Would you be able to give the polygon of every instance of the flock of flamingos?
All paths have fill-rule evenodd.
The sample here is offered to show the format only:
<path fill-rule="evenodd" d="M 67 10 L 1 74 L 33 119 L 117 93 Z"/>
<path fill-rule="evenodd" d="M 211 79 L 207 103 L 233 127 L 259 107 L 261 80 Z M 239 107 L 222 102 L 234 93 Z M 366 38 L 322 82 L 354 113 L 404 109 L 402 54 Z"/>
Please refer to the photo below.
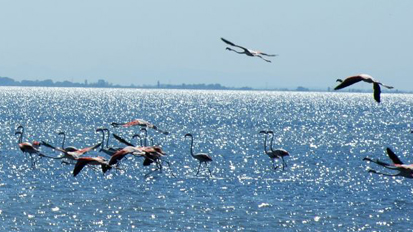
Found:
<path fill-rule="evenodd" d="M 152 129 L 166 135 L 169 133 L 159 129 L 151 123 L 141 119 L 137 119 L 133 121 L 125 123 L 112 123 L 112 127 L 120 127 L 141 126 L 141 133 L 133 135 L 132 139 L 139 138 L 140 143 L 135 145 L 123 138 L 113 133 L 112 136 L 125 146 L 121 147 L 109 147 L 109 143 L 110 131 L 106 128 L 98 128 L 96 132 L 102 133 L 102 141 L 96 145 L 80 149 L 70 146 L 64 147 L 65 137 L 64 131 L 58 134 L 63 135 L 63 139 L 61 147 L 54 146 L 44 141 L 23 142 L 24 126 L 18 126 L 14 135 L 19 135 L 18 142 L 18 146 L 23 153 L 28 155 L 31 160 L 33 168 L 38 159 L 43 157 L 53 159 L 63 160 L 62 163 L 69 164 L 74 164 L 73 175 L 77 176 L 86 165 L 99 165 L 104 173 L 111 169 L 120 169 L 119 165 L 122 159 L 128 155 L 130 155 L 143 158 L 143 166 L 155 165 L 154 171 L 162 171 L 163 162 L 170 166 L 169 162 L 162 158 L 166 155 L 160 145 L 147 145 L 147 129 Z M 367 157 L 363 159 L 377 164 L 386 168 L 399 171 L 395 174 L 383 173 L 370 169 L 369 172 L 388 176 L 402 176 L 408 178 L 413 178 L 413 164 L 408 165 L 404 164 L 390 148 L 387 148 L 388 157 L 394 162 L 391 164 Z M 273 170 L 277 169 L 276 160 L 281 160 L 283 169 L 288 166 L 283 158 L 290 155 L 285 149 L 273 149 L 274 132 L 270 131 L 262 131 L 258 132 L 264 135 L 264 153 L 271 159 Z M 343 79 L 345 80 L 337 79 L 340 84 L 333 89 L 338 90 L 362 81 L 373 84 L 374 98 L 380 104 L 380 95 L 381 91 L 380 86 L 390 89 L 394 87 L 383 84 L 373 79 L 370 75 L 364 74 L 360 74 Z M 211 177 L 212 173 L 207 164 L 213 161 L 211 156 L 205 153 L 198 153 L 194 154 L 193 150 L 194 136 L 189 133 L 184 135 L 191 140 L 190 149 L 190 155 L 199 162 L 196 175 L 198 175 L 203 163 L 208 172 Z M 233 43 L 223 38 L 220 38 L 227 44 L 234 47 L 242 49 L 242 51 L 237 51 L 227 46 L 226 50 L 253 57 L 258 57 L 268 62 L 272 61 L 263 58 L 262 56 L 276 56 L 257 51 L 251 50 Z M 110 158 L 99 157 L 85 157 L 84 155 L 90 151 L 100 148 L 100 152 L 107 154 Z M 52 156 L 44 155 L 39 149 L 41 145 L 52 149 L 60 153 L 60 156 Z M 271 135 L 271 140 L 269 146 L 267 143 Z M 105 137 L 107 138 L 105 147 Z"/>

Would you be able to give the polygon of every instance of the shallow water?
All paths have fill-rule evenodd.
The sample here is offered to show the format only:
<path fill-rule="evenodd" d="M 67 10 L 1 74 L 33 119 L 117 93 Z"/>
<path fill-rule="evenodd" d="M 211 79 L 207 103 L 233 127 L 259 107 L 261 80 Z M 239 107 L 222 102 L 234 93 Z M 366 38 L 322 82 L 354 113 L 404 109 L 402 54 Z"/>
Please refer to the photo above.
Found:
<path fill-rule="evenodd" d="M 412 162 L 411 152 L 413 135 L 409 133 L 411 126 L 413 95 L 395 94 L 383 94 L 381 104 L 375 104 L 372 94 L 334 93 L 152 90 L 127 89 L 40 88 L 0 87 L 0 157 L 0 230 L 5 231 L 252 231 L 312 230 L 333 231 L 409 230 L 413 217 L 410 212 L 413 208 L 413 180 L 396 177 L 386 177 L 367 173 L 368 167 L 383 170 L 375 165 L 361 160 L 367 156 L 389 162 L 385 152 L 385 147 L 390 147 L 407 163 Z M 14 133 L 18 124 L 25 126 L 25 141 L 45 141 L 60 146 L 61 140 L 58 131 L 66 131 L 66 146 L 86 147 L 101 141 L 101 135 L 94 131 L 99 127 L 108 127 L 113 132 L 132 141 L 131 136 L 138 132 L 140 128 L 112 128 L 110 122 L 127 122 L 137 118 L 142 118 L 171 133 L 167 137 L 149 129 L 149 136 L 169 154 L 165 159 L 171 163 L 171 168 L 165 166 L 163 172 L 149 173 L 152 167 L 143 167 L 141 158 L 130 157 L 122 161 L 121 170 L 112 170 L 103 176 L 100 170 L 86 168 L 76 177 L 72 176 L 73 166 L 62 164 L 58 160 L 40 159 L 35 169 L 31 168 L 30 159 L 19 151 Z M 285 159 L 289 167 L 273 171 L 271 161 L 263 152 L 263 136 L 257 132 L 271 129 L 276 133 L 274 147 L 287 149 L 291 155 Z M 208 152 L 214 160 L 210 165 L 213 177 L 204 169 L 195 177 L 198 162 L 189 155 L 190 141 L 183 138 L 186 133 L 194 134 L 194 152 Z M 48 155 L 59 155 L 50 149 L 41 146 L 42 152 Z M 94 150 L 85 156 L 107 156 Z M 121 146 L 111 137 L 111 146 Z"/>

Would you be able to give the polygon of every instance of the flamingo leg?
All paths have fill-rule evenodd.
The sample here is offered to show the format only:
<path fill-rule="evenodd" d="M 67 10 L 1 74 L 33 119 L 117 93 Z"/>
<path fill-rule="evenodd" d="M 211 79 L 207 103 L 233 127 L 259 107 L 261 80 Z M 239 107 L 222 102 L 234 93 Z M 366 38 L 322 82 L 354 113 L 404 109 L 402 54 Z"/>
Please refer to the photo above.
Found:
<path fill-rule="evenodd" d="M 151 174 L 154 172 L 159 171 L 159 169 L 157 168 L 152 170 L 146 174 L 145 175 L 144 177 L 146 178 Z"/>
<path fill-rule="evenodd" d="M 287 167 L 287 163 L 285 161 L 283 156 L 281 157 L 283 164 L 283 166 Z"/>
<path fill-rule="evenodd" d="M 398 176 L 398 174 L 392 174 L 379 172 L 375 170 L 371 169 L 369 169 L 368 172 L 371 173 L 382 175 L 387 176 Z"/>
<path fill-rule="evenodd" d="M 275 164 L 275 159 L 272 159 L 272 161 L 273 165 L 272 165 L 274 170 L 276 170 L 278 167 L 279 166 Z"/>
<path fill-rule="evenodd" d="M 200 162 L 198 168 L 196 175 L 196 177 L 199 173 L 202 162 Z"/>
<path fill-rule="evenodd" d="M 208 168 L 208 163 L 205 163 L 205 165 L 207 168 L 209 172 L 210 176 L 211 177 L 212 177 L 212 173 L 209 167 Z"/>
<path fill-rule="evenodd" d="M 175 177 L 176 177 L 172 171 L 171 167 L 170 162 L 166 161 L 167 160 L 163 160 L 161 161 L 167 163 L 168 167 L 171 171 L 172 176 Z"/>
<path fill-rule="evenodd" d="M 29 154 L 31 162 L 31 166 L 34 170 L 35 169 L 36 163 L 36 161 L 32 154 Z"/>

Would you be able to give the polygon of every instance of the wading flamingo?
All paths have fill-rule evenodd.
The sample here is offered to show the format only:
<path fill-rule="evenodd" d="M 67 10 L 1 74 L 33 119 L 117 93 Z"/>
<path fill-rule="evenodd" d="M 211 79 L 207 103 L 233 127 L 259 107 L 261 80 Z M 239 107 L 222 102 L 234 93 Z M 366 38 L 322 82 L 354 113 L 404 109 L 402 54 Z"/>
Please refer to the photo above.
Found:
<path fill-rule="evenodd" d="M 270 144 L 270 148 L 271 152 L 275 158 L 281 158 L 283 167 L 282 167 L 284 171 L 284 167 L 287 167 L 287 165 L 284 159 L 285 156 L 289 156 L 289 154 L 286 150 L 281 148 L 274 150 L 273 147 L 274 133 L 273 131 L 267 131 L 267 133 L 272 135 L 272 138 Z"/>
<path fill-rule="evenodd" d="M 21 151 L 25 154 L 29 154 L 30 159 L 31 159 L 33 169 L 35 167 L 36 161 L 35 157 L 33 157 L 33 154 L 35 154 L 41 157 L 45 157 L 38 149 L 41 145 L 41 143 L 37 141 L 33 141 L 32 143 L 28 142 L 23 142 L 24 127 L 21 125 L 19 125 L 16 129 L 15 135 L 19 135 L 18 144 L 19 147 Z"/>
<path fill-rule="evenodd" d="M 190 137 L 191 139 L 190 153 L 192 157 L 198 160 L 199 162 L 198 171 L 197 169 L 196 177 L 199 173 L 200 169 L 202 163 L 205 163 L 205 165 L 208 170 L 210 174 L 211 177 L 212 175 L 212 173 L 208 166 L 208 163 L 213 161 L 212 160 L 212 159 L 208 154 L 204 153 L 200 153 L 194 154 L 193 151 L 193 135 L 189 133 L 184 136 L 185 138 Z"/>

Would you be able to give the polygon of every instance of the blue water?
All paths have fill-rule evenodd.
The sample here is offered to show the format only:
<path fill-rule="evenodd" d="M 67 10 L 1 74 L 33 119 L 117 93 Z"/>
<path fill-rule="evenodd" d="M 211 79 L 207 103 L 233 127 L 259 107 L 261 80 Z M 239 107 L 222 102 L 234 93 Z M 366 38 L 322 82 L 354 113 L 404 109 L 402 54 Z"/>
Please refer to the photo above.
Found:
<path fill-rule="evenodd" d="M 10 88 L 0 87 L 0 231 L 285 231 L 304 230 L 333 231 L 410 230 L 413 218 L 413 181 L 399 177 L 386 177 L 367 173 L 368 167 L 383 170 L 361 159 L 367 156 L 388 161 L 385 150 L 388 145 L 407 163 L 412 162 L 413 134 L 409 133 L 412 126 L 413 95 L 395 94 L 383 94 L 381 104 L 376 104 L 371 94 L 337 93 L 211 91 L 57 88 Z M 35 169 L 31 168 L 29 159 L 18 150 L 15 129 L 20 124 L 25 126 L 25 141 L 44 140 L 59 146 L 62 138 L 56 134 L 64 130 L 67 135 L 66 146 L 86 147 L 101 141 L 101 135 L 94 132 L 99 127 L 109 127 L 111 131 L 129 139 L 139 128 L 111 128 L 110 122 L 126 122 L 140 117 L 171 133 L 167 137 L 149 129 L 149 134 L 168 154 L 166 158 L 171 164 L 171 168 L 165 167 L 162 172 L 149 173 L 153 167 L 143 167 L 141 158 L 130 157 L 122 161 L 122 170 L 111 170 L 105 176 L 98 170 L 86 168 L 76 177 L 72 176 L 73 166 L 62 164 L 58 160 L 41 159 Z M 272 170 L 271 161 L 263 152 L 263 136 L 257 132 L 272 129 L 276 134 L 275 146 L 289 151 L 286 170 Z M 194 151 L 208 153 L 214 158 L 210 166 L 213 173 L 212 177 L 202 168 L 200 175 L 195 176 L 198 162 L 189 155 L 190 141 L 183 138 L 186 133 L 194 134 Z M 50 149 L 41 146 L 42 152 L 48 155 L 59 155 Z M 94 150 L 85 156 L 107 156 Z M 112 137 L 111 146 L 121 146 Z"/>

